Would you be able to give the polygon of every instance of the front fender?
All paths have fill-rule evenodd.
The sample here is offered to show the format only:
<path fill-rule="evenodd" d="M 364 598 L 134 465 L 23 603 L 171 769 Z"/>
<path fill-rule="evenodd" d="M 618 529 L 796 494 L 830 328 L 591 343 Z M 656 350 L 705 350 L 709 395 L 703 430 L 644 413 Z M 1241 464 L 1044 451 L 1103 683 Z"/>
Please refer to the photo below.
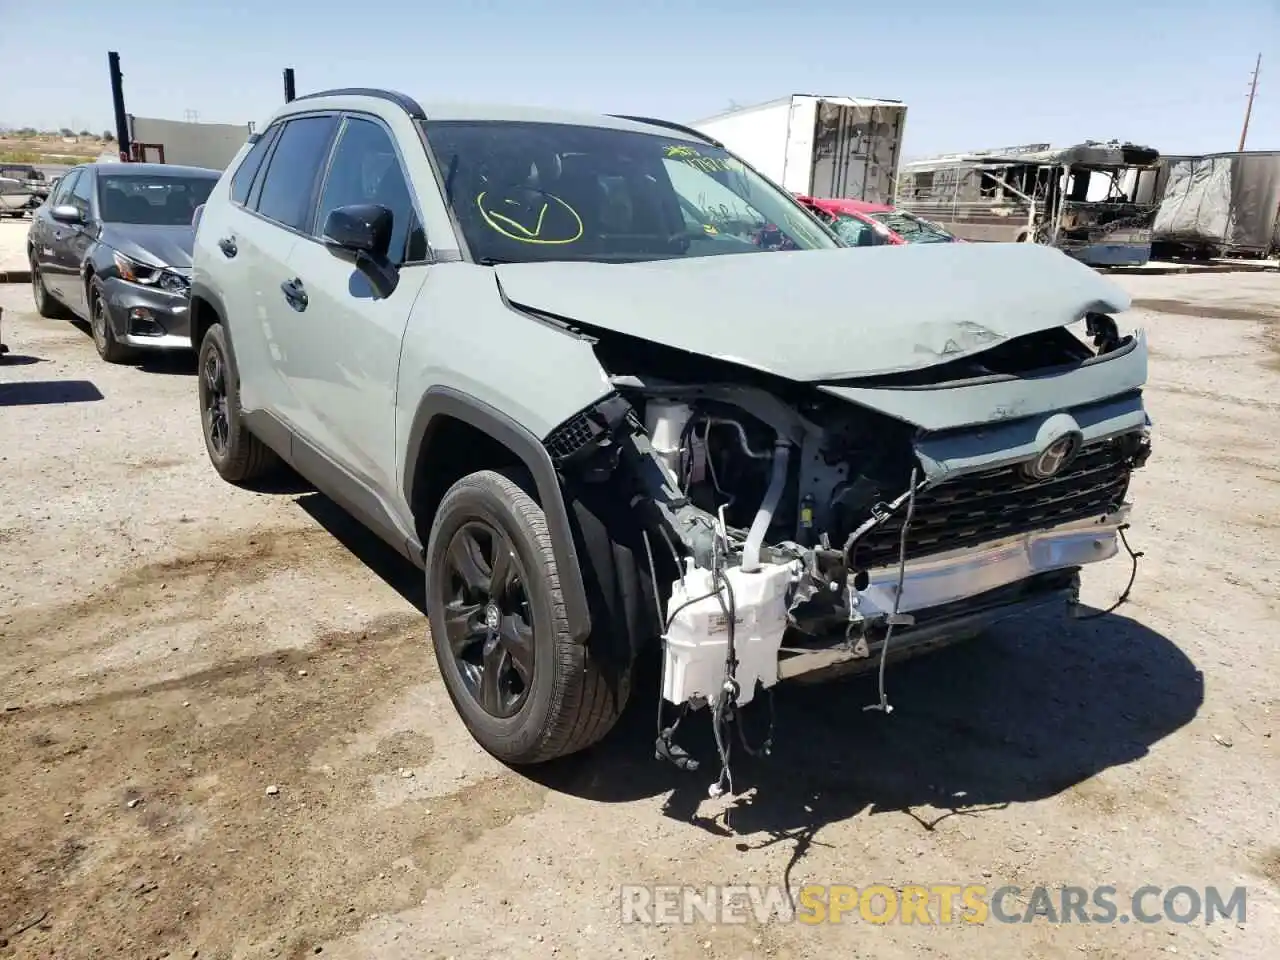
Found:
<path fill-rule="evenodd" d="M 436 386 L 428 389 L 418 407 L 410 426 L 404 466 L 403 487 L 408 501 L 415 487 L 420 453 L 429 442 L 432 425 L 444 418 L 453 418 L 484 432 L 516 455 L 532 475 L 551 536 L 570 633 L 576 641 L 583 642 L 591 633 L 591 618 L 584 581 L 562 490 L 554 465 L 542 441 L 507 415 L 478 399 L 450 387 Z"/>

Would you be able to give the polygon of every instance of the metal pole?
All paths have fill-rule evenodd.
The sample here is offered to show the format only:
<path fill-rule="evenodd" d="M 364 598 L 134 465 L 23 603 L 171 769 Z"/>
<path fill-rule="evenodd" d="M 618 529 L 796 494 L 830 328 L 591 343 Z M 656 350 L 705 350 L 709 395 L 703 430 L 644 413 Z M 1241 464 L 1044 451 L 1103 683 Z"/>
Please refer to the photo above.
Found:
<path fill-rule="evenodd" d="M 1251 111 L 1256 93 L 1258 80 L 1260 69 L 1261 53 L 1259 53 L 1255 66 L 1255 70 L 1253 73 L 1243 126 L 1239 142 L 1238 151 L 1243 152 L 1245 149 L 1245 145 L 1251 117 Z"/>
<path fill-rule="evenodd" d="M 296 95 L 295 82 L 295 73 L 293 68 L 287 66 L 283 71 L 284 98 L 286 103 L 291 102 L 295 99 Z"/>
<path fill-rule="evenodd" d="M 131 147 L 130 134 L 125 107 L 123 89 L 123 77 L 120 67 L 120 60 L 118 52 L 111 51 L 108 56 L 117 142 L 121 161 L 128 162 L 131 158 Z"/>

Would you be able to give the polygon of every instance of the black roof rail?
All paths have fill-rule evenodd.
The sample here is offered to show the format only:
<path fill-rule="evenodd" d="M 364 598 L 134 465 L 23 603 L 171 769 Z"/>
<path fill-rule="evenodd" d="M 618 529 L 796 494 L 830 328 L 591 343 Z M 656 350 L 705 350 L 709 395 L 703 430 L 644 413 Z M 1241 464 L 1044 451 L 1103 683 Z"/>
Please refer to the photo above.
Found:
<path fill-rule="evenodd" d="M 399 92 L 375 88 L 351 87 L 353 88 L 339 88 L 313 92 L 296 97 L 294 102 L 312 98 L 336 96 L 360 96 L 378 98 L 395 104 L 405 111 L 413 120 L 426 120 L 426 115 L 422 107 L 412 98 Z"/>
<path fill-rule="evenodd" d="M 625 115 L 609 115 L 616 118 L 649 125 L 662 127 L 678 131 L 689 135 L 720 148 L 725 148 L 722 143 L 702 132 L 688 126 L 671 121 L 653 118 Z"/>

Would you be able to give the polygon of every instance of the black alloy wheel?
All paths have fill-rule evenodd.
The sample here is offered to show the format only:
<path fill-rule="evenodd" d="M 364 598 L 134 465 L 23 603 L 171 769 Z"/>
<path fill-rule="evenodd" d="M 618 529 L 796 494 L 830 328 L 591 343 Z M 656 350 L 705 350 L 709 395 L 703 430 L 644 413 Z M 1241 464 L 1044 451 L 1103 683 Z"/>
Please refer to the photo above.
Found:
<path fill-rule="evenodd" d="M 230 428 L 228 416 L 228 400 L 226 386 L 226 373 L 221 352 L 216 349 L 206 350 L 200 373 L 200 387 L 202 415 L 205 421 L 205 434 L 213 451 L 219 458 L 227 456 L 230 439 Z"/>
<path fill-rule="evenodd" d="M 528 578 L 514 546 L 503 531 L 483 520 L 473 519 L 460 526 L 449 542 L 444 565 L 445 630 L 450 650 L 466 690 L 487 715 L 500 719 L 511 718 L 522 708 L 533 685 L 535 653 L 533 616 L 527 591 Z"/>

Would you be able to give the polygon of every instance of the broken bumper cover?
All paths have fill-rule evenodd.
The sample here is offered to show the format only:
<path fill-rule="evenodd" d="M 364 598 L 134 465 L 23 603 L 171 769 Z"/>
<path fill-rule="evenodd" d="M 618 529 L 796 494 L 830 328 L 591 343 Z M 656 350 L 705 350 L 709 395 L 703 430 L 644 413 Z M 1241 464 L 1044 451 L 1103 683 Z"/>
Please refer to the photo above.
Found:
<path fill-rule="evenodd" d="M 1072 600 L 1076 588 L 1074 571 L 1083 565 L 1110 559 L 1120 551 L 1119 529 L 1126 523 L 1131 508 L 1127 504 L 1103 518 L 1080 521 L 986 545 L 907 563 L 897 613 L 911 615 L 914 624 L 895 627 L 890 652 L 905 655 L 920 647 L 932 647 L 971 636 L 997 621 L 1053 603 Z M 843 640 L 825 649 L 784 651 L 778 667 L 779 679 L 787 679 L 857 659 L 877 660 L 884 630 L 871 630 L 868 644 L 861 649 Z M 870 572 L 870 584 L 857 595 L 857 614 L 868 628 L 885 623 L 893 610 L 899 575 L 898 567 L 885 567 Z M 1070 576 L 1052 576 L 1064 572 Z"/>
<path fill-rule="evenodd" d="M 1120 530 L 1127 520 L 1131 507 L 1127 504 L 1101 518 L 1091 518 L 906 563 L 889 654 L 895 658 L 969 637 L 999 620 L 1047 605 L 1068 602 L 1074 597 L 1078 567 L 1112 558 L 1120 549 Z M 829 645 L 788 646 L 779 632 L 774 643 L 758 642 L 739 645 L 739 675 L 759 679 L 766 689 L 778 681 L 846 665 L 851 670 L 877 663 L 888 618 L 894 613 L 900 573 L 897 564 L 870 570 L 866 588 L 854 592 L 854 615 L 846 635 L 833 637 Z M 713 641 L 695 648 L 666 649 L 665 699 L 678 704 L 692 698 L 706 697 L 716 686 L 705 679 L 710 675 L 724 677 L 724 643 Z M 704 677 L 697 689 L 686 689 L 681 677 Z M 747 702 L 752 694 L 744 687 L 739 702 Z"/>
<path fill-rule="evenodd" d="M 1041 573 L 1110 559 L 1119 552 L 1118 528 L 1126 522 L 1130 507 L 1125 505 L 1104 518 L 1079 521 L 1046 530 L 1024 534 L 996 543 L 907 562 L 898 612 L 904 614 L 926 610 L 1015 583 Z M 867 622 L 893 613 L 899 573 L 897 565 L 871 571 L 868 588 L 856 594 L 858 612 Z"/>
<path fill-rule="evenodd" d="M 187 294 L 127 282 L 117 278 L 111 278 L 105 282 L 109 321 L 118 342 L 132 348 L 154 350 L 186 350 L 192 348 L 189 318 L 189 298 Z"/>

